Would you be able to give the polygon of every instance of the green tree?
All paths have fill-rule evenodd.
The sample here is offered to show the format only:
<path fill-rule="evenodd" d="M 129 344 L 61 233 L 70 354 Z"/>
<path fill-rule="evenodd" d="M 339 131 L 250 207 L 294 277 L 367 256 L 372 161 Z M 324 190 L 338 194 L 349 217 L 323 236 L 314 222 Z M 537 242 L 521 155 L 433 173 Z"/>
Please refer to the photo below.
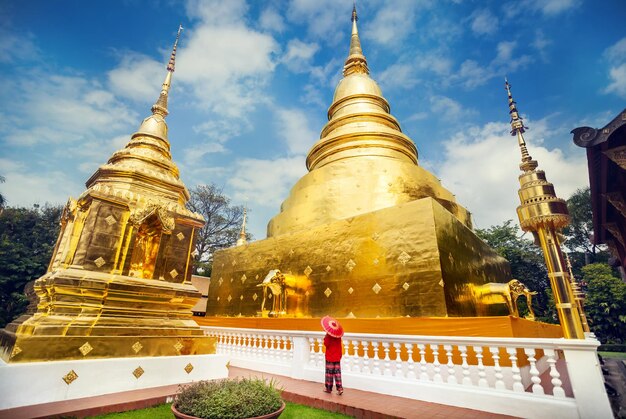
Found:
<path fill-rule="evenodd" d="M 207 276 L 211 275 L 213 254 L 217 250 L 235 245 L 240 233 L 243 220 L 243 206 L 231 205 L 231 200 L 224 194 L 222 189 L 213 184 L 208 185 L 199 185 L 190 190 L 191 198 L 187 204 L 189 209 L 204 216 L 206 223 L 204 227 L 198 231 L 196 246 L 197 255 L 194 259 L 194 274 L 201 274 Z M 252 236 L 247 234 L 249 240 Z"/>
<path fill-rule="evenodd" d="M 581 268 L 589 263 L 604 262 L 608 260 L 609 256 L 608 252 L 602 247 L 594 244 L 592 240 L 593 234 L 593 220 L 590 190 L 588 186 L 587 188 L 578 189 L 567 201 L 568 210 L 571 218 L 570 224 L 563 229 L 563 234 L 566 239 L 565 246 L 571 251 L 570 256 L 575 277 L 581 276 Z"/>
<path fill-rule="evenodd" d="M 602 263 L 594 263 L 582 268 L 582 277 L 587 286 L 587 294 L 584 306 L 586 315 L 592 332 L 604 343 L 626 343 L 626 284 L 613 275 L 611 268 L 607 265 Z"/>
<path fill-rule="evenodd" d="M 1 215 L 6 205 L 6 199 L 3 194 L 0 193 L 0 215 Z M 5 177 L 0 175 L 0 183 L 4 183 L 6 179 L 5 178 Z"/>
<path fill-rule="evenodd" d="M 500 255 L 510 262 L 512 277 L 521 281 L 532 291 L 539 292 L 533 299 L 533 308 L 538 320 L 554 323 L 558 321 L 554 307 L 549 304 L 550 298 L 550 286 L 543 256 L 540 249 L 531 241 L 525 238 L 517 226 L 511 219 L 500 225 L 493 226 L 487 229 L 477 229 L 476 233 L 481 238 Z M 526 314 L 525 300 L 520 299 L 520 315 Z"/>
<path fill-rule="evenodd" d="M 59 222 L 63 207 L 47 205 L 43 207 L 36 205 L 32 208 L 17 208 L 7 207 L 0 216 L 0 327 L 2 327 L 24 312 L 28 302 L 24 294 L 24 287 L 26 283 L 41 276 L 46 272 L 59 231 Z"/>

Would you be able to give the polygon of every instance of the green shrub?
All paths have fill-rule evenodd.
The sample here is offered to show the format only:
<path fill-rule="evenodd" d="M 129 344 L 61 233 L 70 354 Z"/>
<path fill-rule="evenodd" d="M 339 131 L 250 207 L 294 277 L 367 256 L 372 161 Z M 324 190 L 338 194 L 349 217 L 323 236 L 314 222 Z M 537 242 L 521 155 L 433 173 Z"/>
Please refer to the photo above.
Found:
<path fill-rule="evenodd" d="M 279 410 L 282 405 L 281 392 L 276 386 L 273 380 L 267 383 L 263 380 L 256 378 L 254 379 L 245 379 L 205 381 L 200 381 L 180 388 L 174 403 L 175 408 L 181 413 L 206 419 L 234 419 L 247 418 L 265 415 Z"/>

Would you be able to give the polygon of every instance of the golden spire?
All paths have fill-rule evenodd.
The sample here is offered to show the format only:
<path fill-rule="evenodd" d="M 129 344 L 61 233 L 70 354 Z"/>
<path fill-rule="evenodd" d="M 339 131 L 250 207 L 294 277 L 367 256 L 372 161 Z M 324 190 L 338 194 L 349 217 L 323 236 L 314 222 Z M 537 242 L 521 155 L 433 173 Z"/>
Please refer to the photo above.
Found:
<path fill-rule="evenodd" d="M 244 205 L 243 218 L 242 227 L 240 232 L 240 236 L 236 243 L 237 247 L 243 245 L 247 243 L 246 234 L 246 229 L 245 231 L 246 225 L 246 221 L 247 209 Z"/>
<path fill-rule="evenodd" d="M 354 4 L 351 18 L 352 24 L 352 29 L 349 54 L 344 64 L 343 75 L 347 76 L 354 73 L 360 73 L 369 74 L 369 70 L 367 64 L 367 62 L 362 50 L 358 32 L 357 24 L 358 16 L 357 18 L 356 4 Z"/>
<path fill-rule="evenodd" d="M 519 146 L 521 150 L 522 158 L 522 162 L 520 165 L 520 169 L 525 172 L 531 171 L 537 168 L 538 164 L 537 161 L 533 160 L 528 152 L 523 134 L 526 129 L 516 107 L 516 103 L 513 99 L 510 89 L 511 86 L 508 82 L 507 78 L 505 76 L 505 88 L 508 94 L 509 110 L 511 117 L 510 123 L 512 128 L 511 133 L 512 136 L 517 136 Z"/>
<path fill-rule="evenodd" d="M 520 167 L 523 173 L 519 177 L 520 188 L 518 192 L 521 205 L 516 209 L 522 230 L 532 232 L 540 244 L 544 257 L 559 319 L 565 338 L 580 339 L 585 338 L 578 304 L 573 293 L 565 260 L 561 247 L 558 232 L 569 223 L 569 216 L 566 203 L 563 199 L 558 198 L 555 192 L 553 184 L 547 181 L 544 170 L 536 170 L 538 163 L 529 155 L 523 135 L 526 129 L 518 113 L 515 102 L 512 97 L 509 84 L 505 77 L 505 88 L 508 94 L 509 112 L 511 116 L 511 135 L 517 136 L 522 156 Z"/>
<path fill-rule="evenodd" d="M 151 109 L 154 114 L 160 114 L 164 117 L 168 115 L 167 104 L 168 95 L 171 84 L 172 73 L 175 71 L 175 61 L 177 46 L 183 28 L 181 23 L 178 29 L 177 35 L 167 67 L 167 73 L 164 81 L 162 87 L 159 97 L 156 102 Z"/>

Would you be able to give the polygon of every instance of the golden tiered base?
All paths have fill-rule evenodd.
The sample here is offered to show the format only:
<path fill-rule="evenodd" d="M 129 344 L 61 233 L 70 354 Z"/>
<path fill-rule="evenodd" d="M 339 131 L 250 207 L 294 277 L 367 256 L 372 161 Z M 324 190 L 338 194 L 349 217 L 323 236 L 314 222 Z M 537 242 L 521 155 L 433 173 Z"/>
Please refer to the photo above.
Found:
<path fill-rule="evenodd" d="M 192 318 L 191 308 L 200 295 L 191 284 L 177 284 L 164 281 L 140 279 L 76 269 L 61 269 L 46 274 L 34 284 L 38 299 L 37 312 L 19 318 L 0 332 L 0 355 L 5 362 L 24 362 L 103 358 L 188 355 L 215 353 L 215 338 L 205 337 L 202 330 Z"/>

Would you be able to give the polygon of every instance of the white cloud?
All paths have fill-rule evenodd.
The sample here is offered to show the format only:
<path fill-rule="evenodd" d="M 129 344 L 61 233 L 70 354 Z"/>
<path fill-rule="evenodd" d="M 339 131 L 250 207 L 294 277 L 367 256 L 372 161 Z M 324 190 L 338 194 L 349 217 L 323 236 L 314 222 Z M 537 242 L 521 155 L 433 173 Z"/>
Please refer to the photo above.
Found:
<path fill-rule="evenodd" d="M 235 164 L 235 173 L 228 183 L 235 191 L 233 200 L 241 202 L 247 199 L 256 206 L 267 207 L 278 209 L 280 203 L 287 197 L 289 189 L 294 185 L 296 181 L 306 173 L 305 159 L 304 155 L 297 155 L 292 157 L 269 160 L 255 159 L 246 159 L 238 160 Z"/>
<path fill-rule="evenodd" d="M 395 63 L 388 67 L 378 75 L 377 79 L 383 87 L 393 88 L 397 87 L 406 88 L 412 88 L 420 82 L 415 70 L 415 65 Z"/>
<path fill-rule="evenodd" d="M 44 173 L 34 173 L 31 167 L 8 159 L 0 158 L 0 167 L 2 167 L 2 175 L 6 177 L 6 182 L 0 185 L 2 193 L 7 200 L 7 205 L 15 207 L 29 207 L 35 204 L 43 204 L 47 203 L 56 204 L 64 204 L 68 197 L 79 193 L 84 189 L 81 183 L 77 182 L 73 177 L 63 170 L 55 170 Z"/>
<path fill-rule="evenodd" d="M 545 15 L 550 16 L 554 16 L 567 11 L 573 9 L 577 7 L 581 4 L 581 0 L 531 0 L 530 3 L 531 7 L 537 10 L 539 10 Z"/>
<path fill-rule="evenodd" d="M 405 38 L 415 30 L 413 23 L 418 7 L 422 6 L 421 2 L 417 2 L 413 0 L 396 0 L 391 4 L 384 5 L 378 11 L 372 19 L 368 19 L 367 31 L 365 31 L 363 37 L 380 45 L 389 46 L 397 45 L 403 42 Z"/>
<path fill-rule="evenodd" d="M 320 138 L 311 128 L 306 113 L 300 110 L 280 108 L 276 110 L 276 129 L 279 135 L 287 145 L 289 153 L 294 154 L 301 154 L 306 153 L 315 142 Z"/>
<path fill-rule="evenodd" d="M 519 188 L 518 177 L 521 173 L 518 166 L 521 159 L 516 139 L 509 134 L 510 126 L 505 123 L 488 123 L 480 127 L 473 127 L 456 135 L 445 142 L 445 160 L 437 166 L 437 174 L 442 180 L 444 186 L 456 194 L 457 201 L 472 212 L 476 228 L 486 228 L 510 219 L 517 220 L 516 208 L 519 204 L 517 192 Z M 588 184 L 585 155 L 575 150 L 566 154 L 563 150 L 547 148 L 541 145 L 545 136 L 551 133 L 546 121 L 542 120 L 532 124 L 533 129 L 525 134 L 530 154 L 539 162 L 539 169 L 545 170 L 548 181 L 554 184 L 558 196 L 566 199 L 579 188 Z"/>
<path fill-rule="evenodd" d="M 492 34 L 496 32 L 498 28 L 498 21 L 491 11 L 485 9 L 481 9 L 473 12 L 469 17 L 471 29 L 475 34 L 482 35 Z"/>
<path fill-rule="evenodd" d="M 283 17 L 272 7 L 268 7 L 262 11 L 259 20 L 260 27 L 265 30 L 272 31 L 280 33 L 284 31 L 286 27 Z"/>
<path fill-rule="evenodd" d="M 447 97 L 438 95 L 430 97 L 431 109 L 432 113 L 443 119 L 455 120 L 461 117 L 467 117 L 476 114 L 475 110 L 463 107 L 459 102 Z"/>
<path fill-rule="evenodd" d="M 611 65 L 609 69 L 609 75 L 610 83 L 604 90 L 605 93 L 613 93 L 626 99 L 626 36 L 604 51 L 604 56 Z"/>
<path fill-rule="evenodd" d="M 40 52 L 34 42 L 34 38 L 31 34 L 16 33 L 8 28 L 0 28 L 0 63 L 11 63 L 29 60 L 34 60 L 40 58 Z M 6 18 L 6 16 L 0 16 L 0 18 Z"/>
<path fill-rule="evenodd" d="M 187 0 L 185 5 L 187 13 L 191 18 L 196 18 L 211 26 L 227 26 L 235 24 L 239 24 L 247 12 L 248 6 L 244 0 L 231 0 L 227 1 L 217 0 Z"/>
<path fill-rule="evenodd" d="M 53 75 L 49 76 L 38 73 L 28 73 L 17 79 L 10 87 L 12 97 L 20 97 L 20 101 L 16 101 L 10 109 L 3 112 L 4 116 L 10 117 L 12 122 L 5 130 L 5 142 L 15 145 L 27 146 L 42 143 L 69 143 L 78 141 L 97 140 L 102 137 L 126 130 L 138 121 L 138 116 L 96 82 L 76 76 Z"/>
<path fill-rule="evenodd" d="M 280 61 L 285 64 L 288 69 L 296 73 L 303 73 L 311 70 L 311 61 L 315 54 L 319 49 L 319 45 L 316 43 L 310 43 L 304 42 L 298 39 L 293 39 L 288 42 L 286 51 Z"/>
<path fill-rule="evenodd" d="M 548 62 L 548 56 L 547 51 L 548 47 L 552 44 L 552 41 L 547 38 L 546 37 L 543 31 L 539 29 L 535 31 L 535 36 L 533 41 L 531 45 L 539 54 L 539 55 L 544 62 Z"/>
<path fill-rule="evenodd" d="M 289 5 L 287 12 L 287 17 L 289 21 L 300 24 L 304 23 L 307 27 L 307 32 L 309 36 L 329 43 L 334 46 L 345 34 L 349 34 L 352 5 L 352 0 L 292 0 Z M 345 33 L 340 32 L 342 28 L 345 28 Z"/>
<path fill-rule="evenodd" d="M 616 67 L 611 67 L 609 71 L 609 75 L 611 83 L 606 87 L 605 92 L 608 93 L 614 93 L 626 99 L 626 63 Z"/>
<path fill-rule="evenodd" d="M 166 74 L 166 68 L 165 61 L 161 62 L 142 54 L 130 52 L 123 55 L 118 66 L 107 73 L 110 88 L 119 96 L 127 98 L 132 100 L 146 102 L 154 102 L 158 98 L 159 88 Z"/>

